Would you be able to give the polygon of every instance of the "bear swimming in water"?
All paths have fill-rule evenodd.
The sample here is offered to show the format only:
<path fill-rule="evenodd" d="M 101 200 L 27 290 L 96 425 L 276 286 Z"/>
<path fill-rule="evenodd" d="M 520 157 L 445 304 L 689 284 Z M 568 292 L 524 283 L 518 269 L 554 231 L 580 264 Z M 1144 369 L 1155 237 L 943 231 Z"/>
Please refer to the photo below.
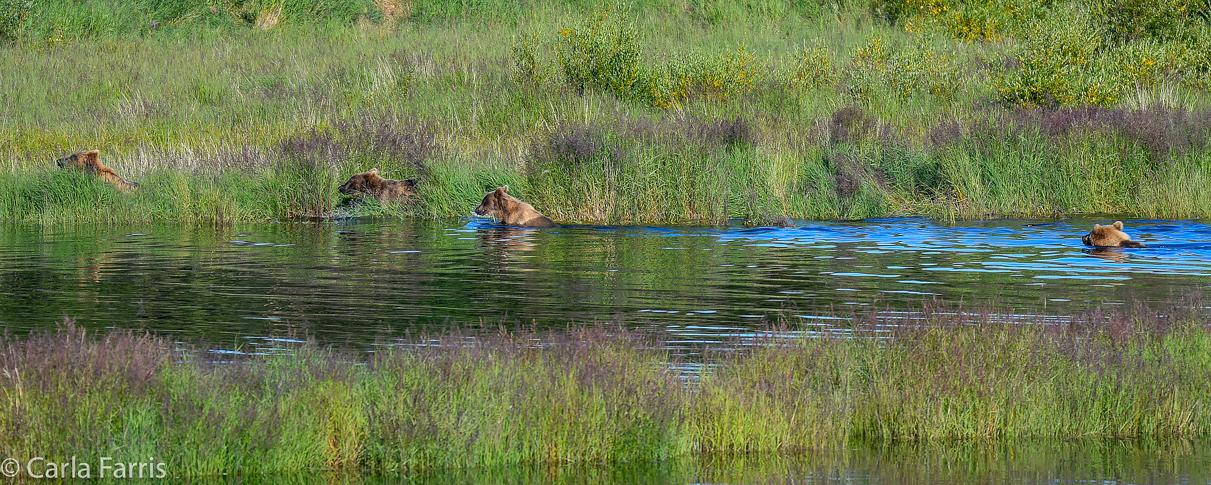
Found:
<path fill-rule="evenodd" d="M 533 206 L 507 194 L 508 185 L 496 189 L 484 197 L 481 203 L 473 210 L 476 215 L 493 217 L 508 226 L 525 227 L 540 227 L 544 228 L 557 227 L 554 222 L 537 211 Z"/>
<path fill-rule="evenodd" d="M 1112 247 L 1141 248 L 1146 247 L 1141 243 L 1131 240 L 1130 236 L 1123 231 L 1123 222 L 1117 221 L 1110 225 L 1106 226 L 1095 224 L 1093 230 L 1088 234 L 1082 237 L 1082 241 L 1085 245 L 1097 247 Z"/>

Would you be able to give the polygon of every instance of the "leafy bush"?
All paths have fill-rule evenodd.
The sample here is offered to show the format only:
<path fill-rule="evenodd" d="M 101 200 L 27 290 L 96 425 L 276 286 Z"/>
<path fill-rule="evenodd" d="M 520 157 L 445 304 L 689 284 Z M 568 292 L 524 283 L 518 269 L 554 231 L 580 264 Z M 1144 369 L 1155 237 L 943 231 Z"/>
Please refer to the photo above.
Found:
<path fill-rule="evenodd" d="M 1105 31 L 1094 22 L 1087 10 L 1072 8 L 1059 12 L 1032 24 L 1032 35 L 1022 38 L 1010 51 L 1010 58 L 995 80 L 996 89 L 1001 98 L 1010 103 L 1031 106 L 1080 106 L 1085 105 L 1110 106 L 1118 101 L 1122 78 L 1102 57 L 1102 41 Z"/>
<path fill-rule="evenodd" d="M 679 106 L 688 100 L 698 98 L 721 101 L 740 94 L 750 92 L 757 75 L 755 54 L 746 52 L 742 47 L 736 51 L 716 56 L 690 55 L 675 57 L 658 71 L 652 79 L 651 102 L 653 106 L 663 109 Z"/>
<path fill-rule="evenodd" d="M 891 57 L 885 48 L 882 38 L 873 37 L 868 44 L 855 50 L 850 58 L 849 69 L 846 70 L 844 86 L 845 92 L 849 97 L 859 100 L 866 100 L 872 97 L 883 82 L 884 73 Z"/>
<path fill-rule="evenodd" d="M 1123 77 L 1124 82 L 1145 88 L 1155 88 L 1160 82 L 1164 74 L 1175 71 L 1177 67 L 1162 45 L 1150 39 L 1145 39 L 1131 42 L 1118 49 L 1114 57 L 1116 61 L 1118 69 Z"/>
<path fill-rule="evenodd" d="M 1165 40 L 1190 39 L 1192 34 L 1198 30 L 1199 25 L 1205 25 L 1211 13 L 1211 2 L 1204 0 L 1098 0 L 1091 3 L 1093 14 L 1100 19 L 1109 37 L 1117 42 L 1123 42 L 1142 39 Z"/>
<path fill-rule="evenodd" d="M 643 83 L 640 62 L 642 51 L 634 25 L 629 22 L 624 12 L 619 12 L 614 6 L 597 10 L 571 28 L 560 31 L 561 40 L 556 47 L 559 63 L 565 79 L 570 85 L 581 91 L 590 88 L 612 93 L 623 99 L 635 98 L 641 92 Z"/>
<path fill-rule="evenodd" d="M 542 45 L 537 34 L 529 34 L 511 46 L 511 50 L 513 65 L 513 72 L 515 79 L 524 84 L 528 84 L 532 86 L 542 86 L 548 81 L 548 75 L 541 54 Z"/>
<path fill-rule="evenodd" d="M 791 85 L 801 90 L 826 87 L 837 82 L 837 74 L 830 50 L 830 46 L 817 39 L 807 46 L 799 57 L 791 71 L 789 80 Z"/>
<path fill-rule="evenodd" d="M 22 28 L 28 17 L 33 4 L 33 0 L 0 0 L 0 41 L 9 41 L 16 40 L 20 36 Z"/>
<path fill-rule="evenodd" d="M 939 100 L 950 101 L 960 86 L 959 70 L 947 56 L 939 52 L 920 38 L 910 44 L 889 50 L 881 37 L 875 37 L 866 45 L 855 50 L 850 59 L 850 68 L 845 73 L 846 94 L 857 100 L 866 100 L 884 89 L 903 100 L 915 94 L 928 94 Z"/>
<path fill-rule="evenodd" d="M 887 68 L 887 84 L 895 94 L 902 98 L 907 98 L 915 93 L 927 93 L 936 99 L 946 101 L 952 100 L 960 86 L 959 71 L 949 57 L 922 43 L 917 43 L 897 51 L 891 58 Z"/>

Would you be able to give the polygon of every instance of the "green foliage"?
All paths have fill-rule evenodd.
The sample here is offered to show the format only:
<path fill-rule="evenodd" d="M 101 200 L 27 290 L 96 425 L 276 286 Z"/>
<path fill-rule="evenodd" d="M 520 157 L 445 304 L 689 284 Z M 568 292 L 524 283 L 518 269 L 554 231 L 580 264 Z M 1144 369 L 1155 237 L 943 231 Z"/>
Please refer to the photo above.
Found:
<path fill-rule="evenodd" d="M 301 4 L 282 4 L 281 23 L 268 33 L 251 28 L 272 3 L 136 2 L 34 3 L 18 40 L 0 54 L 0 119 L 1 219 L 12 221 L 241 221 L 287 219 L 293 214 L 455 217 L 466 215 L 492 183 L 509 185 L 561 221 L 714 224 L 741 217 L 754 224 L 777 217 L 818 218 L 919 214 L 969 217 L 1117 211 L 1153 216 L 1200 217 L 1209 209 L 1204 118 L 1211 61 L 1206 25 L 1194 22 L 1173 39 L 1144 34 L 1117 42 L 1089 3 L 1020 3 L 995 43 L 954 39 L 939 20 L 914 12 L 892 26 L 866 20 L 870 4 L 845 2 L 820 6 L 753 2 L 741 5 L 745 17 L 706 26 L 695 13 L 656 1 L 604 8 L 587 2 L 537 3 L 499 23 L 485 11 L 512 3 L 459 3 L 471 9 L 422 19 L 423 2 L 398 6 L 399 23 L 337 22 L 286 15 Z M 422 198 L 409 204 L 348 203 L 334 189 L 347 176 L 373 167 L 395 178 L 422 178 Z M 104 162 L 148 189 L 127 197 L 83 178 L 70 183 L 50 162 L 74 150 L 101 148 Z M 549 137 L 589 125 L 614 149 L 592 165 L 552 165 L 539 153 Z M 325 162 L 307 173 L 278 170 L 295 156 L 282 151 L 283 139 L 313 130 L 326 136 L 302 159 Z M 1058 131 L 1051 115 L 1087 105 L 1114 107 Z M 864 121 L 848 128 L 833 124 L 839 105 L 864 109 Z M 850 157 L 842 171 L 827 160 L 842 150 Z M 150 27 L 149 12 L 175 19 Z"/>
<path fill-rule="evenodd" d="M 1211 343 L 1204 316 L 1175 307 L 1162 310 L 1140 308 L 1083 316 L 1037 315 L 1037 322 L 1006 324 L 998 307 L 975 312 L 942 303 L 930 312 L 906 313 L 901 321 L 882 315 L 878 326 L 858 323 L 846 337 L 759 335 L 738 348 L 705 351 L 700 365 L 686 365 L 655 340 L 626 330 L 594 327 L 540 333 L 486 333 L 411 337 L 425 346 L 383 347 L 366 357 L 301 344 L 275 354 L 223 354 L 231 362 L 215 363 L 206 350 L 144 333 L 120 331 L 89 335 L 69 320 L 56 330 L 0 340 L 0 428 L 0 452 L 8 456 L 75 457 L 95 464 L 102 455 L 125 461 L 163 459 L 174 478 L 239 474 L 243 477 L 322 470 L 347 470 L 376 473 L 525 464 L 603 464 L 702 458 L 719 453 L 794 453 L 866 445 L 947 443 L 1038 438 L 1197 438 L 1211 435 L 1211 410 L 1201 403 L 1209 390 Z"/>
<path fill-rule="evenodd" d="M 873 37 L 868 44 L 855 50 L 851 55 L 849 67 L 846 71 L 846 78 L 844 84 L 845 93 L 852 98 L 859 100 L 869 100 L 882 85 L 885 79 L 884 74 L 890 61 L 890 55 L 884 47 L 883 38 Z"/>
<path fill-rule="evenodd" d="M 682 106 L 690 100 L 701 99 L 716 101 L 725 101 L 730 98 L 749 93 L 760 74 L 755 55 L 746 51 L 742 47 L 735 51 L 715 56 L 697 55 L 693 54 L 674 57 L 652 74 L 651 85 L 651 104 L 657 108 L 666 109 Z"/>
<path fill-rule="evenodd" d="M 1089 3 L 1093 13 L 1105 27 L 1107 35 L 1115 42 L 1124 42 L 1138 40 L 1150 40 L 1159 41 L 1201 39 L 1206 40 L 1197 32 L 1211 20 L 1211 3 L 1206 0 L 1094 0 Z"/>
<path fill-rule="evenodd" d="M 1166 76 L 1178 71 L 1177 65 L 1167 52 L 1162 44 L 1150 39 L 1130 41 L 1119 48 L 1114 56 L 1116 70 L 1120 73 L 1121 81 L 1129 86 L 1152 89 L 1158 86 Z"/>
<path fill-rule="evenodd" d="M 513 75 L 520 83 L 532 86 L 544 86 L 549 80 L 548 68 L 545 64 L 542 52 L 544 47 L 540 41 L 538 34 L 532 33 L 521 38 L 511 46 L 511 50 L 513 66 Z"/>
<path fill-rule="evenodd" d="M 856 100 L 869 101 L 872 97 L 885 91 L 901 99 L 906 99 L 919 94 L 926 94 L 943 103 L 953 100 L 960 87 L 960 74 L 949 56 L 942 54 L 918 36 L 905 46 L 889 48 L 881 37 L 873 37 L 868 44 L 857 49 L 852 53 L 844 84 L 846 93 Z"/>
<path fill-rule="evenodd" d="M 33 3 L 28 10 L 28 18 L 23 27 L 24 37 L 35 42 L 47 42 L 54 45 L 77 40 L 166 34 L 171 35 L 189 35 L 203 29 L 229 30 L 238 26 L 249 28 L 257 26 L 259 21 L 262 28 L 275 26 L 279 21 L 298 24 L 325 23 L 351 24 L 362 18 L 377 20 L 382 16 L 372 0 L 134 0 L 99 0 L 87 2 L 49 0 Z M 265 24 L 265 17 L 273 12 L 273 25 Z M 2 0 L 14 5 L 21 4 L 27 0 Z"/>
<path fill-rule="evenodd" d="M 639 42 L 637 29 L 628 19 L 625 11 L 611 6 L 599 9 L 570 27 L 559 32 L 561 38 L 557 45 L 557 54 L 560 68 L 567 83 L 578 90 L 594 89 L 611 93 L 623 99 L 635 98 L 643 95 L 644 78 L 641 69 L 642 48 Z"/>
<path fill-rule="evenodd" d="M 838 80 L 837 67 L 832 57 L 832 48 L 819 39 L 815 39 L 805 47 L 800 57 L 796 59 L 789 76 L 792 86 L 801 90 L 825 88 L 833 85 Z"/>
<path fill-rule="evenodd" d="M 15 40 L 19 38 L 30 11 L 34 4 L 34 0 L 0 0 L 0 42 L 11 41 Z"/>
<path fill-rule="evenodd" d="M 950 0 L 881 0 L 872 4 L 875 13 L 914 33 L 941 33 L 965 41 L 1009 40 L 1009 53 L 1013 61 L 996 79 L 995 88 L 1002 99 L 1010 103 L 1029 106 L 1052 105 L 1084 105 L 1113 106 L 1121 98 L 1124 85 L 1155 88 L 1158 76 L 1180 76 L 1188 87 L 1205 87 L 1206 71 L 1202 59 L 1206 49 L 1193 47 L 1210 43 L 1211 4 L 1203 0 L 1167 0 L 1156 2 L 1137 0 L 1096 0 L 1085 2 L 1047 2 L 1032 0 L 992 0 L 973 2 Z M 1158 49 L 1172 51 L 1160 56 Z M 870 78 L 864 72 L 855 78 Z"/>
<path fill-rule="evenodd" d="M 441 0 L 408 0 L 411 4 L 412 13 L 410 18 L 423 22 L 469 22 L 473 23 L 512 20 L 526 13 L 526 7 L 522 0 L 461 0 L 457 1 Z"/>
<path fill-rule="evenodd" d="M 931 95 L 940 102 L 952 101 L 960 87 L 961 80 L 958 66 L 953 63 L 950 57 L 937 51 L 927 44 L 915 41 L 906 48 L 899 49 L 889 60 L 886 74 L 888 87 L 899 97 L 906 99 L 915 94 L 924 93 Z"/>
<path fill-rule="evenodd" d="M 749 23 L 781 19 L 790 16 L 816 17 L 828 9 L 841 7 L 845 1 L 823 0 L 791 1 L 785 0 L 743 0 L 739 1 L 723 0 L 691 0 L 686 3 L 686 10 L 695 17 L 711 25 L 724 25 L 738 21 Z"/>
<path fill-rule="evenodd" d="M 1074 8 L 1067 10 L 1067 15 L 1055 15 L 1031 24 L 1032 35 L 1022 39 L 1009 50 L 1012 60 L 996 78 L 996 89 L 1001 98 L 1007 102 L 1032 106 L 1079 106 L 1083 105 L 1110 106 L 1116 104 L 1121 92 L 1121 78 L 1105 58 L 1102 41 L 1105 32 L 1093 19 L 1087 10 Z"/>

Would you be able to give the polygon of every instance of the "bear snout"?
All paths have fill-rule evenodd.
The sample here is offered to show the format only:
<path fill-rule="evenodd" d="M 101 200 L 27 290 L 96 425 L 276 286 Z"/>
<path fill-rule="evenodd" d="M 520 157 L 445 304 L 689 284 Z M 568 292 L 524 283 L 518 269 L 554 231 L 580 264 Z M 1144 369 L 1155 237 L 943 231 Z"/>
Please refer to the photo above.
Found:
<path fill-rule="evenodd" d="M 1082 236 L 1081 241 L 1082 239 L 1082 243 L 1088 246 L 1093 246 L 1090 239 L 1090 234 L 1085 234 L 1087 235 Z"/>

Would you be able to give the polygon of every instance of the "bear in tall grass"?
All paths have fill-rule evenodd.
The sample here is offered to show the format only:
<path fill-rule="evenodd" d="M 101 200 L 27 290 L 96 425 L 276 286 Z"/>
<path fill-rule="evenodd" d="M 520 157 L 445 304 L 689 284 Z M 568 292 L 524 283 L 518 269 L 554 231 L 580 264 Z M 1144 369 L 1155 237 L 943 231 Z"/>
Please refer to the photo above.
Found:
<path fill-rule="evenodd" d="M 553 221 L 540 213 L 529 204 L 507 194 L 508 185 L 496 189 L 484 197 L 481 203 L 473 210 L 476 215 L 491 217 L 496 219 L 508 226 L 549 228 L 558 226 Z"/>
<path fill-rule="evenodd" d="M 1146 247 L 1141 243 L 1131 240 L 1130 236 L 1123 231 L 1123 222 L 1117 221 L 1110 225 L 1103 226 L 1095 223 L 1093 230 L 1088 234 L 1082 237 L 1082 241 L 1085 245 L 1097 247 L 1112 247 L 1141 248 Z"/>
<path fill-rule="evenodd" d="M 338 188 L 339 192 L 345 195 L 352 196 L 367 195 L 375 198 L 381 202 L 388 202 L 417 195 L 417 181 L 412 179 L 404 180 L 396 180 L 383 178 L 378 174 L 377 167 L 369 171 L 353 175 L 347 182 Z"/>
<path fill-rule="evenodd" d="M 128 192 L 139 189 L 139 184 L 127 180 L 117 175 L 115 171 L 99 162 L 99 150 L 89 150 L 91 151 L 77 152 L 56 160 L 57 165 L 61 168 L 78 170 L 95 175 L 105 182 L 111 184 L 121 191 Z"/>

